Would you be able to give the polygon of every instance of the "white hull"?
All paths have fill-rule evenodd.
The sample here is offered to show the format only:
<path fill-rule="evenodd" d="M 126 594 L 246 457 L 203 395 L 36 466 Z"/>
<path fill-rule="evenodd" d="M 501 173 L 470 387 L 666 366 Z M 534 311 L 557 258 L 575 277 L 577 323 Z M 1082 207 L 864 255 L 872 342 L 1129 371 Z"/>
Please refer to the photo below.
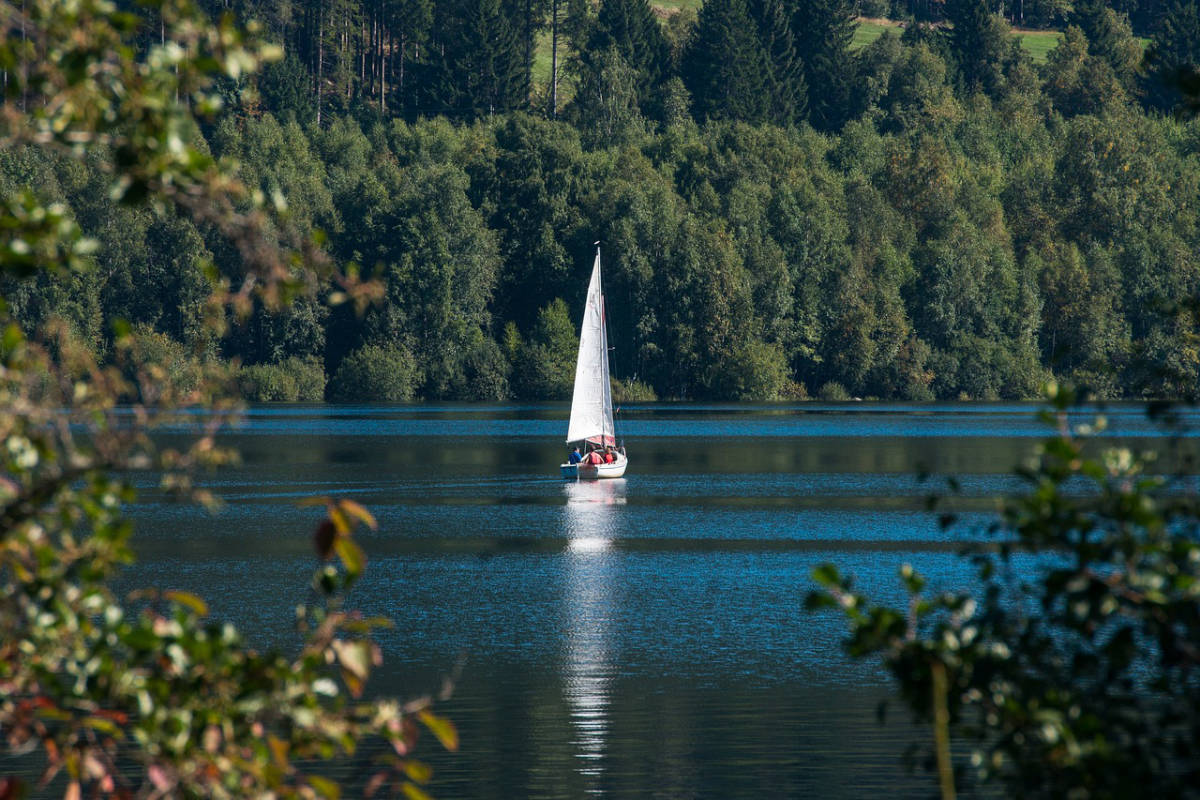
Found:
<path fill-rule="evenodd" d="M 575 480 L 588 480 L 623 477 L 628 463 L 627 457 L 618 455 L 618 460 L 610 464 L 593 465 L 585 464 L 571 464 L 565 463 L 560 465 L 561 474 L 564 479 Z"/>

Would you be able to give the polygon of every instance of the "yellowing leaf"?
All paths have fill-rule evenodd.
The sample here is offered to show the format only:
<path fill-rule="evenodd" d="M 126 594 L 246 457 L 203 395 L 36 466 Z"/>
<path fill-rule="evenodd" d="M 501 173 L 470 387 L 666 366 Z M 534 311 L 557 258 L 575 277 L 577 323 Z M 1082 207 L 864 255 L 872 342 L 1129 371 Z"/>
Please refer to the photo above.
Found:
<path fill-rule="evenodd" d="M 282 771 L 286 772 L 288 768 L 288 757 L 289 747 L 288 743 L 273 735 L 269 735 L 267 739 L 268 745 L 271 751 L 274 762 Z"/>
<path fill-rule="evenodd" d="M 319 776 L 314 775 L 306 778 L 307 783 L 320 795 L 331 800 L 339 800 L 341 791 L 339 784 L 329 779 Z"/>
<path fill-rule="evenodd" d="M 337 502 L 343 512 L 358 519 L 373 530 L 378 528 L 375 518 L 364 506 L 352 500 L 344 499 Z"/>
<path fill-rule="evenodd" d="M 334 543 L 335 550 L 342 561 L 349 576 L 356 577 L 361 574 L 366 562 L 366 555 L 359 546 L 351 540 L 340 536 Z"/>
<path fill-rule="evenodd" d="M 431 732 L 447 750 L 454 751 L 458 749 L 459 740 L 456 728 L 451 721 L 443 717 L 438 716 L 427 710 L 421 710 L 418 714 L 418 718 Z"/>
<path fill-rule="evenodd" d="M 201 598 L 194 594 L 182 591 L 169 591 L 164 594 L 165 599 L 183 606 L 187 607 L 199 616 L 206 616 L 208 613 L 208 608 L 205 602 Z"/>
<path fill-rule="evenodd" d="M 402 787 L 403 794 L 410 800 L 432 800 L 431 796 L 419 787 L 411 783 L 405 782 Z"/>
<path fill-rule="evenodd" d="M 403 770 L 404 774 L 413 781 L 422 784 L 428 783 L 433 774 L 432 768 L 420 761 L 411 760 L 404 763 Z"/>

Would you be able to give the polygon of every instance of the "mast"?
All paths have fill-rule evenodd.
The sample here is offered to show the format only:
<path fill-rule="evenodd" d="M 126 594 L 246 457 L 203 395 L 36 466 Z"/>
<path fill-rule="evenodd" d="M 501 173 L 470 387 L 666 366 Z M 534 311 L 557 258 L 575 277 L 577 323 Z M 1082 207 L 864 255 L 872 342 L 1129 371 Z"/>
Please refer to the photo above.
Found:
<path fill-rule="evenodd" d="M 599 269 L 600 255 L 599 241 L 596 244 L 597 275 L 599 287 L 601 326 L 600 346 L 601 346 L 604 415 L 606 424 L 602 436 L 606 438 L 611 436 L 614 446 L 616 446 L 615 419 L 611 394 L 611 381 L 609 361 L 609 351 L 607 339 L 607 312 L 602 283 L 601 270 Z"/>

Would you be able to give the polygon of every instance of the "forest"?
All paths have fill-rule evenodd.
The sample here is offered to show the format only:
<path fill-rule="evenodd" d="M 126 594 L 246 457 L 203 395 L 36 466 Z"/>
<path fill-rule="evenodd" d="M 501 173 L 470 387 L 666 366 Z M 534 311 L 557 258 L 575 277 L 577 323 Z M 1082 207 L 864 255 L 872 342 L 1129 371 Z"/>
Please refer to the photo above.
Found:
<path fill-rule="evenodd" d="M 340 269 L 377 282 L 373 303 L 329 305 L 339 288 L 330 282 L 278 309 L 257 301 L 244 320 L 208 304 L 214 283 L 245 280 L 244 255 L 200 220 L 115 198 L 105 157 L 77 160 L 34 146 L 0 149 L 0 195 L 61 204 L 96 244 L 92 269 L 3 278 L 8 308 L 29 333 L 60 318 L 102 359 L 126 329 L 184 386 L 212 362 L 237 364 L 245 398 L 256 401 L 548 400 L 570 396 L 581 303 L 597 240 L 603 257 L 615 392 L 622 399 L 980 399 L 1033 397 L 1047 378 L 1068 379 L 1101 398 L 1189 397 L 1200 380 L 1196 298 L 1200 295 L 1200 123 L 1188 114 L 1200 51 L 1200 5 L 1194 0 L 1019 0 L 1012 4 L 976 0 L 709 0 L 700 8 L 625 0 L 311 0 L 277 3 L 208 0 L 208 13 L 256 21 L 284 54 L 257 77 L 223 81 L 223 113 L 184 132 L 191 144 L 229 164 L 274 207 L 270 229 L 280 242 L 316 240 Z M 1061 30 L 1056 46 L 1040 57 L 1022 45 L 1012 25 Z M 884 34 L 865 44 L 854 37 L 862 16 L 892 19 Z M 155 45 L 164 27 L 142 16 L 139 36 Z M 36 106 L 36 99 L 9 90 L 4 103 Z M 213 312 L 230 315 L 226 325 L 208 325 Z"/>

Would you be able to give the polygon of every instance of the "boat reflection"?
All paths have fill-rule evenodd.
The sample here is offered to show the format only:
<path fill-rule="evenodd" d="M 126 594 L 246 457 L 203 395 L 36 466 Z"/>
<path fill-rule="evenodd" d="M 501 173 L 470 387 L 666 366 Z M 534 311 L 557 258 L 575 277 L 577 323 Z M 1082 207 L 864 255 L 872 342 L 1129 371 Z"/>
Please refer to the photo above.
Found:
<path fill-rule="evenodd" d="M 564 658 L 564 691 L 575 733 L 577 772 L 584 778 L 588 794 L 603 793 L 600 782 L 609 730 L 610 683 L 616 672 L 616 659 L 610 641 L 615 609 L 613 586 L 615 566 L 612 548 L 620 507 L 626 503 L 624 478 L 600 481 L 565 484 L 564 530 L 567 540 L 564 610 L 566 616 Z"/>

